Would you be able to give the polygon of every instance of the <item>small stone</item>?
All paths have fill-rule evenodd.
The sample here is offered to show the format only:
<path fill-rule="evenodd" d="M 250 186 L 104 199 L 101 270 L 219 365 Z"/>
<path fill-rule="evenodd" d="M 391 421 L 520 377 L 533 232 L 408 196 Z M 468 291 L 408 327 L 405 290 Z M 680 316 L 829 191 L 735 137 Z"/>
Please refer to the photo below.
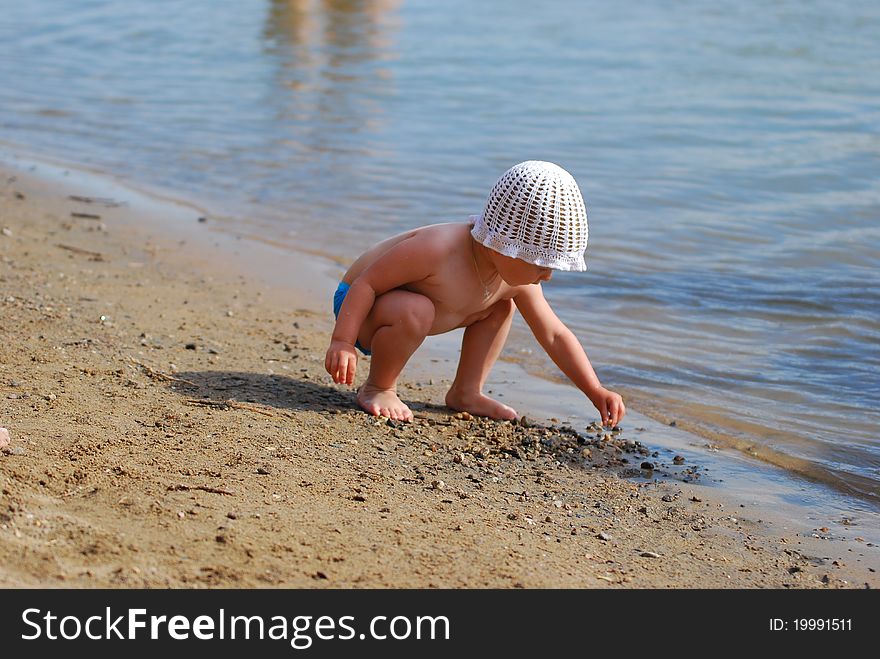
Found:
<path fill-rule="evenodd" d="M 673 459 L 674 464 L 679 465 L 684 463 L 685 462 L 685 458 L 684 457 L 680 455 L 676 455 Z"/>
<path fill-rule="evenodd" d="M 640 556 L 650 558 L 660 558 L 660 555 L 658 553 L 651 551 L 644 551 L 640 553 Z"/>
<path fill-rule="evenodd" d="M 531 420 L 526 416 L 520 417 L 519 424 L 521 427 L 528 428 L 532 425 Z"/>
<path fill-rule="evenodd" d="M 190 350 L 196 350 L 197 348 L 196 344 L 192 342 L 185 344 L 185 349 Z"/>
<path fill-rule="evenodd" d="M 668 494 L 661 496 L 661 500 L 665 502 L 671 502 L 675 500 L 675 496 Z"/>
<path fill-rule="evenodd" d="M 11 442 L 11 439 L 9 431 L 6 428 L 0 427 L 0 448 L 4 448 L 9 446 Z"/>
<path fill-rule="evenodd" d="M 441 490 L 445 489 L 446 485 L 444 481 L 440 480 L 434 480 L 432 483 L 432 488 L 436 490 Z"/>
<path fill-rule="evenodd" d="M 463 462 L 463 458 L 464 458 L 463 454 L 459 454 L 461 453 L 455 455 L 453 459 L 454 463 L 459 464 Z"/>
<path fill-rule="evenodd" d="M 183 511 L 179 511 L 177 514 L 178 518 L 183 519 L 185 518 L 185 514 Z"/>
<path fill-rule="evenodd" d="M 57 398 L 55 394 L 54 394 L 51 393 L 46 396 L 46 400 L 49 401 L 53 401 Z"/>
<path fill-rule="evenodd" d="M 262 475 L 267 475 L 271 474 L 271 469 L 267 466 L 261 466 L 256 469 L 256 473 Z"/>
<path fill-rule="evenodd" d="M 351 498 L 355 501 L 361 502 L 365 502 L 366 498 L 362 495 L 360 494 L 356 494 Z"/>
<path fill-rule="evenodd" d="M 19 397 L 19 395 L 15 393 L 9 393 L 7 397 L 8 399 L 12 399 L 12 400 L 20 398 Z"/>
<path fill-rule="evenodd" d="M 572 528 L 571 531 L 571 535 L 577 535 L 577 530 L 576 528 Z"/>
<path fill-rule="evenodd" d="M 207 221 L 207 217 L 201 216 L 198 218 L 198 222 L 201 223 L 206 223 Z"/>
<path fill-rule="evenodd" d="M 454 415 L 454 418 L 461 420 L 467 421 L 471 421 L 474 418 L 470 413 L 462 411 Z"/>
<path fill-rule="evenodd" d="M 508 514 L 507 517 L 510 520 L 516 520 L 517 518 L 517 514 L 512 512 Z"/>
<path fill-rule="evenodd" d="M 227 518 L 234 520 L 238 518 L 238 515 L 234 512 L 228 512 L 226 516 L 227 516 Z"/>
<path fill-rule="evenodd" d="M 604 532 L 599 532 L 597 535 L 598 538 L 604 541 L 608 541 L 612 540 L 612 536 Z"/>
<path fill-rule="evenodd" d="M 230 310 L 229 309 L 226 313 L 227 317 L 232 317 L 234 316 L 234 312 Z"/>
<path fill-rule="evenodd" d="M 219 534 L 215 536 L 215 541 L 219 543 L 223 544 L 227 543 L 227 538 L 228 537 L 223 534 Z"/>
<path fill-rule="evenodd" d="M 702 499 L 695 496 L 690 497 L 690 501 L 695 502 L 702 502 Z"/>
<path fill-rule="evenodd" d="M 677 426 L 677 422 L 674 420 L 669 423 L 670 428 L 671 427 L 675 427 Z"/>
<path fill-rule="evenodd" d="M 581 452 L 583 458 L 587 459 L 591 458 L 591 450 L 588 448 L 584 448 Z"/>
<path fill-rule="evenodd" d="M 552 519 L 550 515 L 547 515 L 544 521 L 548 523 L 552 522 Z"/>
<path fill-rule="evenodd" d="M 9 228 L 5 227 L 1 231 L 3 236 L 11 237 L 12 236 L 12 232 Z"/>
<path fill-rule="evenodd" d="M 650 462 L 646 461 L 641 463 L 641 468 L 647 470 L 653 470 L 654 468 L 654 464 Z"/>

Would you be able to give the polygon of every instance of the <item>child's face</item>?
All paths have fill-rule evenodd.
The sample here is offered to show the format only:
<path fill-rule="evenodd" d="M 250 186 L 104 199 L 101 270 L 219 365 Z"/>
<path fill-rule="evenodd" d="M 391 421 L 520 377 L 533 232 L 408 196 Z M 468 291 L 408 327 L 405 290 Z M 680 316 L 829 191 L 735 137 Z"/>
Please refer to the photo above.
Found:
<path fill-rule="evenodd" d="M 515 286 L 540 283 L 551 279 L 553 271 L 549 268 L 535 265 L 522 260 L 502 255 L 492 251 L 491 256 L 493 262 L 501 277 L 508 285 Z"/>

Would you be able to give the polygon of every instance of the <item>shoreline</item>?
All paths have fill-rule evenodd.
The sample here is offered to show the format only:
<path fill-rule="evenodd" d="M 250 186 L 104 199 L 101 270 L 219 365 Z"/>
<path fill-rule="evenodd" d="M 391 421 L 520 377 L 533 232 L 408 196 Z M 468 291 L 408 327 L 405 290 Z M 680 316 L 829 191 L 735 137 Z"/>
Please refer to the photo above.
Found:
<path fill-rule="evenodd" d="M 336 256 L 296 244 L 293 235 L 283 236 L 253 218 L 237 218 L 220 211 L 217 203 L 135 184 L 94 168 L 27 151 L 8 142 L 0 141 L 0 165 L 21 162 L 26 168 L 39 163 L 42 179 L 85 187 L 99 195 L 116 194 L 131 201 L 133 221 L 152 227 L 153 236 L 172 235 L 186 242 L 207 271 L 216 268 L 216 260 L 234 258 L 233 272 L 249 277 L 256 277 L 276 294 L 277 303 L 285 305 L 292 295 L 316 309 L 324 309 L 328 290 L 333 291 L 348 264 Z M 652 426 L 652 435 L 671 450 L 696 452 L 696 458 L 722 473 L 732 464 L 744 466 L 723 487 L 739 498 L 749 498 L 752 490 L 762 491 L 767 516 L 781 509 L 779 518 L 802 530 L 835 525 L 835 518 L 858 519 L 870 528 L 871 540 L 880 545 L 880 509 L 875 499 L 852 487 L 853 483 L 830 479 L 820 465 L 775 452 L 771 447 L 694 426 L 685 415 L 678 415 L 665 407 L 670 401 L 640 393 L 628 413 L 628 424 L 637 416 L 636 426 Z M 514 345 L 509 341 L 488 381 L 521 381 L 524 376 L 534 378 L 540 390 L 531 389 L 516 407 L 525 413 L 548 422 L 551 417 L 566 418 L 585 425 L 592 421 L 592 406 L 557 372 L 536 371 L 520 359 L 517 348 L 539 349 L 519 316 L 515 318 L 512 334 L 527 342 Z M 406 368 L 425 381 L 432 378 L 434 365 L 458 353 L 461 331 L 440 337 L 429 337 L 417 355 L 431 359 L 413 359 Z M 827 509 L 825 516 L 814 516 L 817 503 Z M 203 217 L 207 223 L 195 225 L 192 217 Z M 587 413 L 571 414 L 568 410 L 585 409 Z M 759 473 L 758 479 L 745 472 L 750 469 Z M 505 377 L 496 377 L 501 368 L 506 371 Z"/>
<path fill-rule="evenodd" d="M 3 424 L 13 435 L 12 451 L 0 456 L 6 511 L 0 541 L 12 559 L 2 577 L 4 585 L 115 586 L 255 586 L 646 587 L 876 587 L 877 548 L 853 532 L 812 538 L 728 502 L 722 492 L 674 479 L 620 478 L 649 457 L 616 442 L 583 445 L 561 424 L 546 429 L 462 419 L 428 402 L 442 400 L 442 383 L 432 385 L 424 367 L 405 372 L 404 396 L 415 401 L 421 418 L 411 427 L 395 428 L 355 410 L 350 392 L 322 382 L 323 341 L 330 327 L 322 292 L 332 286 L 336 265 L 290 258 L 289 250 L 261 244 L 278 257 L 245 278 L 247 242 L 218 230 L 199 238 L 198 208 L 180 205 L 188 225 L 138 204 L 111 206 L 69 200 L 71 186 L 85 196 L 99 194 L 80 181 L 40 182 L 40 172 L 11 172 L 4 164 L 2 225 L 12 234 L 0 238 L 3 273 L 3 316 L 13 319 L 2 359 Z M 305 282 L 292 305 L 290 288 L 266 286 L 270 279 Z M 500 364 L 492 382 L 510 380 L 515 365 Z M 652 428 L 643 448 L 656 451 L 659 428 Z M 451 354 L 439 344 L 426 350 L 428 370 L 434 355 Z M 304 560 L 306 569 L 291 569 L 287 557 Z M 101 215 L 101 220 L 71 217 L 71 212 Z M 588 448 L 590 459 L 569 460 Z M 281 580 L 264 580 L 266 569 Z M 294 521 L 308 519 L 306 532 Z M 486 552 L 474 562 L 473 549 Z"/>

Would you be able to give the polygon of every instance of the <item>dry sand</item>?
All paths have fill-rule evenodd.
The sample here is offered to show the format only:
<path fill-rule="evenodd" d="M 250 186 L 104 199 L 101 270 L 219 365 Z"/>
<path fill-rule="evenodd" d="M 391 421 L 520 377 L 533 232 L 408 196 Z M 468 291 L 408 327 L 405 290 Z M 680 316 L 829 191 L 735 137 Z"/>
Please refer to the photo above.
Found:
<path fill-rule="evenodd" d="M 637 587 L 770 587 L 829 588 L 877 586 L 876 574 L 860 558 L 873 549 L 854 541 L 829 551 L 794 533 L 781 534 L 761 520 L 745 518 L 679 482 L 629 478 L 652 451 L 627 431 L 606 440 L 584 430 L 470 419 L 429 403 L 443 400 L 439 387 L 409 381 L 401 391 L 418 416 L 413 424 L 390 423 L 358 411 L 352 391 L 333 385 L 321 366 L 331 326 L 328 309 L 281 297 L 263 284 L 235 274 L 227 262 L 169 238 L 153 225 L 134 225 L 130 207 L 68 198 L 75 191 L 7 166 L 0 181 L 0 425 L 10 430 L 11 444 L 0 452 L 0 585 L 8 587 Z"/>

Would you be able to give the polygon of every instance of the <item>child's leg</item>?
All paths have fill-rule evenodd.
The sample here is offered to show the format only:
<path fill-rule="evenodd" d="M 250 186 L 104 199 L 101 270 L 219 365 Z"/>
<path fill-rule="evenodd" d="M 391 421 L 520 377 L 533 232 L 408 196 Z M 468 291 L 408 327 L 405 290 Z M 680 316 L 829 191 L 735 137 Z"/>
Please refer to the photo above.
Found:
<path fill-rule="evenodd" d="M 493 365 L 499 356 L 508 335 L 514 311 L 514 303 L 510 300 L 502 300 L 495 304 L 487 317 L 474 323 L 466 328 L 462 344 L 461 355 L 455 379 L 446 397 L 446 404 L 451 408 L 498 419 L 512 419 L 517 417 L 515 410 L 482 394 L 482 388 Z"/>
<path fill-rule="evenodd" d="M 405 364 L 426 337 L 433 323 L 435 310 L 431 299 L 419 294 L 398 289 L 379 295 L 362 327 L 358 337 L 359 342 L 372 352 L 369 375 L 366 381 L 358 390 L 357 401 L 364 410 L 372 414 L 386 416 L 393 419 L 411 421 L 413 417 L 412 412 L 398 397 L 396 391 L 397 380 Z"/>

